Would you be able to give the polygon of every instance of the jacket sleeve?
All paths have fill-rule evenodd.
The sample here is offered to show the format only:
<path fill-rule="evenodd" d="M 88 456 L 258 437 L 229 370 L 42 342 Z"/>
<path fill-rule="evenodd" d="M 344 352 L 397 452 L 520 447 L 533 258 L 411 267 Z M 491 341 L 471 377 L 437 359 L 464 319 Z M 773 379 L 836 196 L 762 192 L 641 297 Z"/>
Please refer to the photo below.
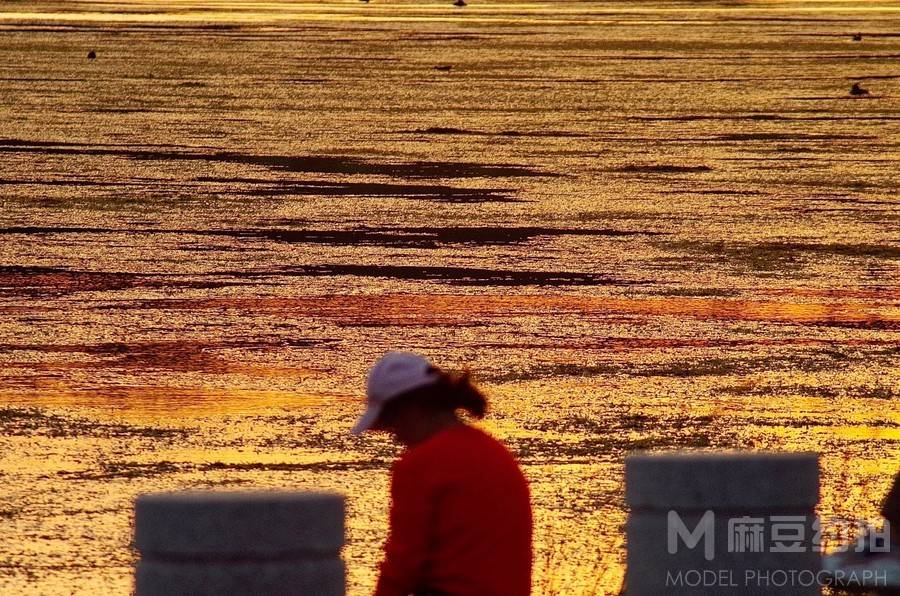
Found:
<path fill-rule="evenodd" d="M 427 479 L 408 462 L 401 459 L 396 462 L 392 470 L 391 489 L 390 528 L 375 596 L 405 596 L 426 586 L 422 585 L 429 546 L 429 538 L 434 506 L 428 487 Z"/>

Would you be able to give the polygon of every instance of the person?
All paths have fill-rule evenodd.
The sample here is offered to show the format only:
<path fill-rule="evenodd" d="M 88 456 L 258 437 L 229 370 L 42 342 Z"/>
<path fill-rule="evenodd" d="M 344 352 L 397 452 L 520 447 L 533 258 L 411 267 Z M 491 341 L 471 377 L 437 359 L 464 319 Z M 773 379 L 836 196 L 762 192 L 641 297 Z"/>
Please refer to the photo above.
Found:
<path fill-rule="evenodd" d="M 823 569 L 832 586 L 849 591 L 868 591 L 900 593 L 900 472 L 898 472 L 883 502 L 880 513 L 885 521 L 884 533 L 877 539 L 869 533 L 861 535 L 853 544 L 845 545 L 839 552 L 827 555 L 823 559 Z"/>
<path fill-rule="evenodd" d="M 351 432 L 386 431 L 406 448 L 391 468 L 389 531 L 375 591 L 376 596 L 526 596 L 530 593 L 532 556 L 532 516 L 528 484 L 513 455 L 495 438 L 464 421 L 457 412 L 462 409 L 475 418 L 483 418 L 487 409 L 486 397 L 471 382 L 468 375 L 456 375 L 441 371 L 420 355 L 390 351 L 373 366 L 367 378 L 367 408 Z"/>
<path fill-rule="evenodd" d="M 891 487 L 882 504 L 881 513 L 882 516 L 890 526 L 890 538 L 892 547 L 896 550 L 896 554 L 900 555 L 900 471 L 895 476 Z"/>

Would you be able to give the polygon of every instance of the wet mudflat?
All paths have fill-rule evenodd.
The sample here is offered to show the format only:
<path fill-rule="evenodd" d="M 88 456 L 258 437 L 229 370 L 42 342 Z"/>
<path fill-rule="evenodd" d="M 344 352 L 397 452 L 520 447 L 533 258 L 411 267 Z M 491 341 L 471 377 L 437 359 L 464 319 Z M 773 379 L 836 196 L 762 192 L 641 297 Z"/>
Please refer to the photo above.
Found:
<path fill-rule="evenodd" d="M 536 518 L 536 595 L 615 593 L 622 579 L 622 459 L 632 449 L 729 448 L 813 450 L 823 453 L 822 516 L 871 519 L 900 458 L 900 169 L 899 11 L 888 2 L 781 2 L 725 6 L 667 3 L 448 4 L 354 3 L 31 3 L 0 6 L 0 114 L 0 588 L 3 594 L 129 593 L 131 579 L 130 508 L 136 493 L 181 488 L 327 488 L 349 495 L 347 562 L 351 595 L 370 592 L 385 528 L 387 469 L 398 450 L 383 437 L 349 437 L 368 364 L 384 351 L 399 346 L 425 353 L 447 367 L 471 369 L 494 401 L 485 426 L 509 443 L 532 481 Z M 854 81 L 871 91 L 869 96 L 849 96 Z"/>

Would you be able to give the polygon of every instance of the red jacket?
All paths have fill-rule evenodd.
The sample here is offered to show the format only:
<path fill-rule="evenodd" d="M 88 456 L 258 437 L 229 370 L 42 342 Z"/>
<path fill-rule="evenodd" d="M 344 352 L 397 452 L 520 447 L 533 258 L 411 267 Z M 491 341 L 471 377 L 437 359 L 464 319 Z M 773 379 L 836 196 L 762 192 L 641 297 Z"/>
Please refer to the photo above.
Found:
<path fill-rule="evenodd" d="M 419 590 L 428 589 L 456 596 L 527 596 L 530 592 L 532 553 L 532 519 L 528 486 L 513 456 L 495 439 L 478 429 L 460 424 L 444 430 L 405 451 L 392 467 L 390 530 L 375 596 L 406 596 Z"/>

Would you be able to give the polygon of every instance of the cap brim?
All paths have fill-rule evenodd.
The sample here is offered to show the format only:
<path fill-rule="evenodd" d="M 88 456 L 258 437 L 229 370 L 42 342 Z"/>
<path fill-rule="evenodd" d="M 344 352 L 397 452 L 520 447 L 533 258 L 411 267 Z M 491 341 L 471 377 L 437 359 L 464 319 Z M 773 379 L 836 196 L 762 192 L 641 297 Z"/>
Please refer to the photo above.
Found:
<path fill-rule="evenodd" d="M 350 430 L 353 435 L 359 435 L 366 431 L 371 429 L 375 424 L 381 412 L 381 407 L 376 405 L 369 405 L 354 427 Z"/>

